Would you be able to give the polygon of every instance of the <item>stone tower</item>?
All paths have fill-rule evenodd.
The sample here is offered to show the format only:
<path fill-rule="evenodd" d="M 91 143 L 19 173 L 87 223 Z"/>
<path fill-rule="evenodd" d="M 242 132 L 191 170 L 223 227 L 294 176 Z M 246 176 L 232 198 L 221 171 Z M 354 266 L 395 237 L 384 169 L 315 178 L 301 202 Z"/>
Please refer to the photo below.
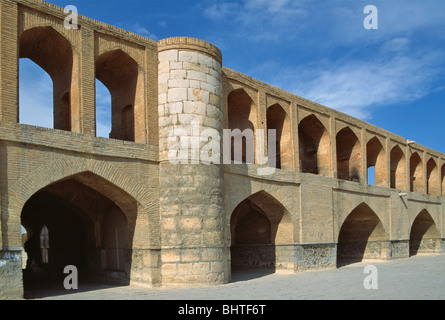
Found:
<path fill-rule="evenodd" d="M 201 161 L 200 155 L 209 140 L 200 138 L 204 130 L 216 133 L 217 137 L 212 141 L 218 145 L 212 151 L 215 158 L 221 158 L 221 140 L 223 129 L 221 52 L 213 45 L 201 40 L 182 37 L 166 38 L 159 42 L 159 67 L 158 71 L 159 87 L 159 121 L 160 139 L 159 143 L 160 161 L 160 199 L 162 282 L 175 285 L 210 285 L 228 282 L 228 267 L 227 263 L 228 249 L 224 243 L 224 205 L 223 172 L 221 162 L 206 164 Z"/>

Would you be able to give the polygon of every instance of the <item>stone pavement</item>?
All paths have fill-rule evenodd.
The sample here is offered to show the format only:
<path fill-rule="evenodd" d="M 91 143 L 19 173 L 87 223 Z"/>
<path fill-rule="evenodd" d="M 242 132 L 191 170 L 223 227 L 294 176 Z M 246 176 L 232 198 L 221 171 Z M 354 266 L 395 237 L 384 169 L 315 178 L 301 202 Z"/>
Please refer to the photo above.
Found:
<path fill-rule="evenodd" d="M 372 261 L 353 264 L 333 270 L 308 272 L 296 274 L 267 274 L 241 273 L 234 275 L 234 281 L 228 284 L 214 287 L 196 288 L 166 289 L 160 288 L 150 289 L 131 286 L 119 287 L 109 287 L 102 285 L 93 285 L 83 286 L 79 283 L 79 290 L 42 291 L 38 299 L 99 300 L 210 300 L 284 300 L 327 299 L 331 300 L 358 299 L 362 300 L 373 299 L 445 299 L 445 255 L 430 255 L 428 256 L 415 256 L 408 259 L 389 261 Z M 378 289 L 364 289 L 364 279 L 372 274 L 365 274 L 364 269 L 368 264 L 377 267 L 377 281 Z"/>

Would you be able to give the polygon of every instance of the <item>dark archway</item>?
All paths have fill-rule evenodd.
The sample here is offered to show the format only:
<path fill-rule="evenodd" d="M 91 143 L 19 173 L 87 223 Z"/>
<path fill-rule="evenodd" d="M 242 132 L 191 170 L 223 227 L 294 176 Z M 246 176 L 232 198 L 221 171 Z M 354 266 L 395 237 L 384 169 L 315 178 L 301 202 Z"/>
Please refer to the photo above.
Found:
<path fill-rule="evenodd" d="M 399 146 L 392 147 L 390 154 L 390 187 L 394 189 L 406 190 L 405 161 L 405 156 L 403 152 Z"/>
<path fill-rule="evenodd" d="M 369 206 L 364 203 L 362 203 L 353 210 L 344 221 L 341 227 L 338 238 L 337 255 L 337 267 L 348 264 L 362 261 L 364 259 L 378 259 L 383 258 L 383 242 L 386 241 L 386 233 L 382 223 L 376 214 Z"/>
<path fill-rule="evenodd" d="M 232 214 L 230 223 L 231 233 L 231 261 L 232 271 L 243 270 L 247 269 L 268 272 L 275 272 L 276 268 L 281 268 L 277 260 L 277 244 L 287 244 L 292 243 L 292 224 L 289 214 L 279 201 L 266 192 L 262 191 L 249 197 L 240 203 L 234 210 Z"/>
<path fill-rule="evenodd" d="M 117 285 L 128 285 L 130 280 L 132 259 L 131 248 L 137 212 L 137 204 L 135 200 L 123 191 L 102 178 L 89 172 L 85 172 L 56 182 L 38 191 L 26 203 L 21 213 L 22 224 L 27 226 L 28 233 L 39 236 L 43 227 L 47 227 L 46 257 L 45 259 L 41 240 L 38 236 L 35 242 L 28 240 L 25 247 L 28 257 L 34 260 L 27 263 L 27 267 L 24 271 L 24 286 L 25 298 L 41 297 L 56 292 L 63 294 L 71 293 L 63 288 L 63 279 L 67 276 L 62 272 L 67 265 L 74 265 L 78 269 L 79 283 L 85 284 L 95 282 Z"/>
<path fill-rule="evenodd" d="M 440 176 L 439 169 L 434 158 L 430 158 L 430 159 L 427 163 L 427 194 L 438 196 L 440 195 Z"/>
<path fill-rule="evenodd" d="M 373 184 L 377 186 L 381 186 L 385 187 L 387 186 L 386 171 L 386 155 L 383 147 L 381 143 L 377 137 L 373 137 L 367 144 L 367 165 L 368 171 L 370 167 L 374 167 L 374 183 L 370 183 L 368 175 L 368 184 Z"/>
<path fill-rule="evenodd" d="M 299 135 L 299 152 L 301 171 L 304 173 L 311 173 L 326 176 L 330 176 L 330 143 L 329 136 L 325 127 L 315 115 L 309 115 L 300 122 L 298 129 Z"/>
<path fill-rule="evenodd" d="M 416 255 L 420 253 L 434 253 L 438 247 L 438 243 L 439 235 L 437 227 L 433 219 L 430 214 L 426 210 L 422 210 L 413 222 L 411 229 L 410 235 L 409 250 L 410 256 Z"/>
<path fill-rule="evenodd" d="M 277 103 L 269 107 L 268 107 L 266 117 L 268 130 L 276 130 L 276 137 L 275 141 L 268 141 L 268 143 L 275 143 L 276 147 L 276 154 L 274 155 L 276 160 L 275 167 L 279 169 L 289 170 L 293 170 L 293 162 L 292 164 L 293 152 L 291 134 L 290 121 L 288 115 L 281 105 Z"/>
<path fill-rule="evenodd" d="M 425 178 L 423 167 L 423 163 L 421 159 L 421 158 L 417 152 L 415 152 L 411 155 L 410 160 L 410 191 L 413 192 L 421 193 L 425 193 L 425 189 L 424 176 Z"/>
<path fill-rule="evenodd" d="M 257 108 L 251 97 L 248 95 L 244 89 L 237 89 L 230 92 L 227 99 L 228 107 L 228 125 L 231 132 L 231 161 L 235 161 L 236 164 L 243 163 L 255 163 L 255 130 L 257 119 Z"/>
<path fill-rule="evenodd" d="M 362 164 L 362 158 L 360 141 L 354 133 L 349 127 L 345 127 L 337 133 L 336 138 L 337 162 L 337 178 L 340 179 L 353 181 L 358 182 L 361 180 Z"/>

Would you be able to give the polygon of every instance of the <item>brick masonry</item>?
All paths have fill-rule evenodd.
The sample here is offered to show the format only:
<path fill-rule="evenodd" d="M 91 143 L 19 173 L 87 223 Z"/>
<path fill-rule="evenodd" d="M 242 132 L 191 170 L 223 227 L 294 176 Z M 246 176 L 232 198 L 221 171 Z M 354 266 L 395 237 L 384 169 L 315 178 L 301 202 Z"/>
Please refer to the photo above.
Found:
<path fill-rule="evenodd" d="M 36 222 L 28 206 L 43 199 L 61 199 L 68 211 L 79 212 L 85 224 L 86 270 L 89 275 L 104 280 L 148 286 L 178 286 L 215 285 L 229 282 L 233 267 L 267 267 L 279 272 L 298 272 L 308 270 L 336 268 L 341 259 L 400 259 L 418 253 L 443 253 L 444 246 L 445 155 L 342 113 L 264 83 L 223 66 L 223 54 L 213 44 L 197 39 L 177 37 L 155 41 L 85 17 L 79 16 L 80 29 L 68 30 L 63 27 L 64 9 L 38 0 L 0 0 L 0 190 L 1 208 L 0 231 L 0 297 L 19 298 L 23 295 L 21 224 L 38 226 L 45 218 L 43 207 L 36 207 Z M 55 128 L 43 128 L 21 124 L 18 118 L 18 60 L 24 53 L 49 73 L 58 74 L 57 99 L 54 103 Z M 277 129 L 278 168 L 270 175 L 258 174 L 264 166 L 256 156 L 254 163 L 237 165 L 193 163 L 194 156 L 205 150 L 212 159 L 221 159 L 223 129 L 234 129 Z M 100 77 L 110 90 L 112 97 L 113 134 L 111 139 L 95 137 L 95 77 Z M 55 49 L 48 45 L 44 54 L 31 50 L 36 43 L 46 43 L 49 38 L 63 46 L 49 56 L 53 59 L 71 54 L 71 73 L 48 65 L 48 56 Z M 171 136 L 177 131 L 191 136 L 190 153 L 171 153 L 179 139 Z M 209 140 L 195 140 L 194 122 L 199 124 L 199 133 L 208 128 L 217 133 L 213 150 L 205 149 Z M 108 223 L 126 235 L 114 254 L 109 247 Z M 376 184 L 368 185 L 366 169 L 375 165 Z M 68 258 L 50 251 L 50 258 Z M 173 164 L 169 155 L 182 163 Z M 110 212 L 118 212 L 114 221 Z"/>

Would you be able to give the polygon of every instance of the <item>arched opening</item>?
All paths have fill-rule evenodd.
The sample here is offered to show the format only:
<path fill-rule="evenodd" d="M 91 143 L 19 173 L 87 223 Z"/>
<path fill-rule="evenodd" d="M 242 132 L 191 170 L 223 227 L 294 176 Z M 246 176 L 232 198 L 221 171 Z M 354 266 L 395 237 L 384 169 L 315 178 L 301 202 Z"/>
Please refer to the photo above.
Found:
<path fill-rule="evenodd" d="M 406 185 L 405 180 L 406 182 L 405 169 L 405 156 L 399 146 L 395 146 L 391 151 L 390 156 L 390 173 L 391 183 L 390 187 L 394 189 L 406 190 Z"/>
<path fill-rule="evenodd" d="M 43 226 L 40 231 L 40 244 L 41 258 L 41 262 L 44 264 L 49 264 L 49 256 L 48 252 L 49 248 L 49 231 L 46 225 L 43 225 Z"/>
<path fill-rule="evenodd" d="M 276 130 L 276 137 L 275 141 L 268 141 L 268 143 L 275 143 L 276 147 L 276 153 L 275 155 L 276 163 L 275 167 L 279 169 L 289 170 L 293 170 L 292 159 L 292 155 L 293 151 L 291 138 L 290 123 L 289 118 L 287 114 L 283 108 L 278 104 L 274 104 L 267 109 L 267 130 Z"/>
<path fill-rule="evenodd" d="M 299 135 L 299 149 L 300 165 L 302 173 L 311 173 L 326 176 L 330 176 L 330 143 L 329 136 L 325 127 L 324 126 L 315 115 L 309 115 L 300 122 L 298 129 Z"/>
<path fill-rule="evenodd" d="M 34 120 L 25 121 L 28 124 L 40 125 L 45 124 L 49 128 L 51 121 L 42 119 L 43 116 L 48 119 L 53 118 L 52 127 L 55 129 L 70 131 L 72 127 L 72 97 L 71 93 L 72 89 L 73 51 L 69 41 L 51 27 L 36 27 L 25 31 L 21 34 L 19 44 L 19 58 L 27 58 L 42 68 L 52 78 L 52 87 L 53 97 L 52 101 L 53 111 L 53 115 L 45 115 L 46 111 L 49 110 L 48 106 L 35 104 L 26 106 L 22 103 L 29 103 L 27 96 L 36 94 L 36 92 L 22 93 L 20 95 L 21 99 L 20 106 L 27 110 L 34 109 L 30 112 L 38 117 Z M 19 123 L 21 117 L 28 119 L 19 109 Z M 28 77 L 33 76 L 28 73 L 20 72 L 20 75 Z M 20 86 L 20 91 L 27 91 L 26 86 Z M 47 99 L 40 100 L 37 97 L 37 101 L 48 103 Z M 19 67 L 26 66 L 26 64 L 20 63 Z M 38 92 L 45 88 L 39 88 Z M 41 73 L 37 73 L 39 78 Z M 37 108 L 42 109 L 37 112 Z M 36 82 L 40 79 L 34 79 Z"/>
<path fill-rule="evenodd" d="M 361 180 L 362 164 L 361 146 L 358 138 L 349 127 L 345 127 L 337 133 L 336 139 L 337 161 L 337 178 L 340 179 L 354 181 L 358 182 Z"/>
<path fill-rule="evenodd" d="M 362 203 L 349 214 L 343 223 L 340 230 L 338 238 L 337 255 L 337 266 L 341 266 L 352 263 L 359 262 L 365 259 L 381 259 L 385 257 L 385 249 L 386 233 L 382 223 L 373 210 L 367 205 Z"/>
<path fill-rule="evenodd" d="M 251 97 L 246 92 L 244 89 L 235 89 L 228 96 L 228 125 L 231 132 L 231 160 L 238 164 L 241 163 L 254 163 L 255 159 L 255 130 L 257 119 L 257 111 L 256 106 Z"/>
<path fill-rule="evenodd" d="M 421 159 L 417 152 L 416 152 L 411 155 L 410 160 L 410 192 L 424 193 L 425 191 L 424 176 L 423 164 Z"/>
<path fill-rule="evenodd" d="M 427 163 L 427 194 L 438 196 L 440 195 L 439 170 L 437 166 L 436 162 L 432 157 Z"/>
<path fill-rule="evenodd" d="M 23 277 L 25 298 L 43 297 L 56 292 L 63 294 L 71 293 L 63 288 L 63 279 L 67 276 L 62 272 L 66 266 L 73 265 L 77 268 L 79 283 L 85 285 L 92 282 L 99 282 L 117 285 L 128 285 L 130 280 L 132 259 L 131 248 L 137 212 L 137 203 L 133 198 L 117 187 L 90 172 L 86 172 L 66 178 L 49 185 L 35 193 L 24 205 L 21 215 L 22 224 L 27 226 L 31 235 L 24 245 L 27 256 L 26 268 Z"/>
<path fill-rule="evenodd" d="M 286 249 L 275 246 L 278 244 L 287 244 L 292 243 L 292 225 L 289 213 L 286 210 L 278 201 L 266 192 L 262 191 L 249 197 L 240 203 L 234 210 L 232 214 L 230 223 L 231 235 L 231 258 L 232 274 L 246 269 L 267 272 L 274 272 L 278 269 L 287 269 L 290 258 L 286 256 Z M 282 249 L 283 252 L 276 253 Z M 282 260 L 278 259 L 278 255 Z"/>
<path fill-rule="evenodd" d="M 367 144 L 367 167 L 369 172 L 371 167 L 373 167 L 373 173 L 374 181 L 370 181 L 370 176 L 368 173 L 368 184 L 373 184 L 377 186 L 381 186 L 385 187 L 387 186 L 386 179 L 386 161 L 385 152 L 383 147 L 381 143 L 377 137 L 373 137 Z"/>
<path fill-rule="evenodd" d="M 96 94 L 95 98 L 96 112 L 96 137 L 110 138 L 111 128 L 112 128 L 111 121 L 111 95 L 109 91 L 105 85 L 96 78 L 95 84 Z"/>
<path fill-rule="evenodd" d="M 111 97 L 111 131 L 109 135 L 110 138 L 131 141 L 136 141 L 136 130 L 137 125 L 135 113 L 139 113 L 144 104 L 142 94 L 137 94 L 138 89 L 139 67 L 135 60 L 121 50 L 115 50 L 101 54 L 96 60 L 96 78 L 109 90 Z M 100 101 L 100 97 L 96 96 L 96 103 Z M 143 123 L 143 113 L 139 122 Z M 96 114 L 96 119 L 100 115 Z"/>
<path fill-rule="evenodd" d="M 434 253 L 437 249 L 439 245 L 439 235 L 437 227 L 433 219 L 430 214 L 426 210 L 422 210 L 418 215 L 414 221 L 411 228 L 410 237 L 409 248 L 410 252 L 410 256 L 423 253 L 423 254 Z"/>
<path fill-rule="evenodd" d="M 50 76 L 39 66 L 29 59 L 23 58 L 19 60 L 19 122 L 23 124 L 31 125 L 48 128 L 54 128 L 53 113 L 53 99 L 53 83 Z"/>

